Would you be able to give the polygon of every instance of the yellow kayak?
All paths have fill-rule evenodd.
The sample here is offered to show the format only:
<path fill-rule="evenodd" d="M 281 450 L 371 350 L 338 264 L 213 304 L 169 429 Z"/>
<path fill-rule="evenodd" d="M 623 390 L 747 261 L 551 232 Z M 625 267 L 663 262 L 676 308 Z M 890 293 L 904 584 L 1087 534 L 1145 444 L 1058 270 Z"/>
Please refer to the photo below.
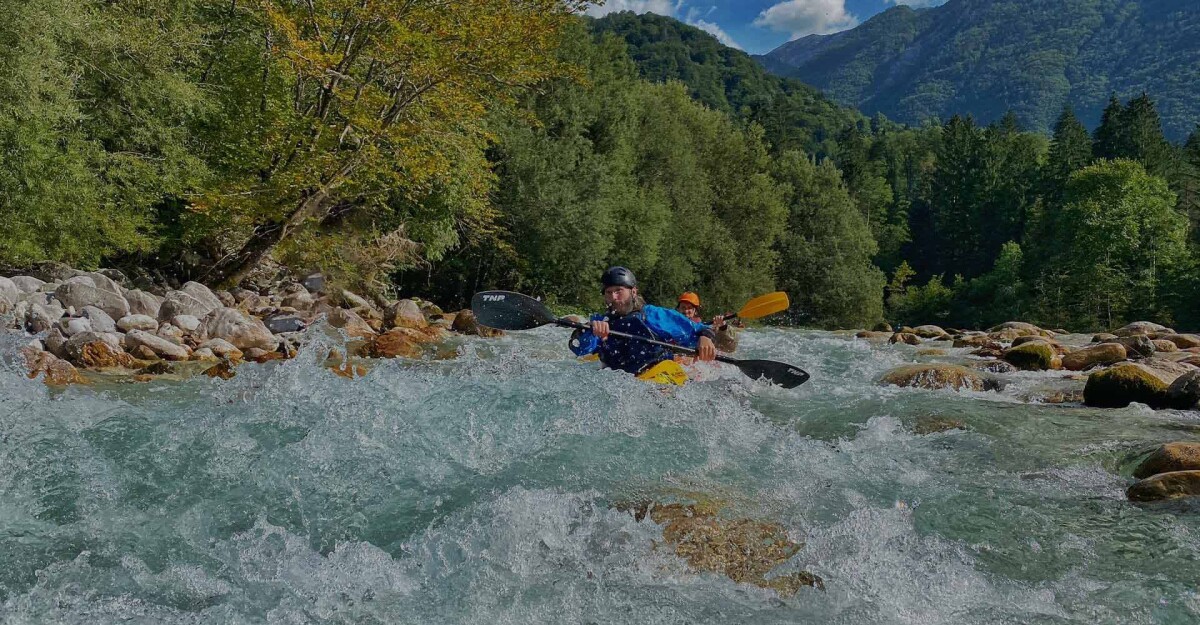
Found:
<path fill-rule="evenodd" d="M 637 379 L 658 384 L 680 386 L 686 383 L 689 378 L 685 368 L 674 360 L 665 360 L 644 371 L 636 376 Z M 599 358 L 595 353 L 579 358 L 584 362 L 598 362 Z"/>
<path fill-rule="evenodd" d="M 665 360 L 644 371 L 636 376 L 638 379 L 664 385 L 672 385 L 683 386 L 688 380 L 688 374 L 681 365 L 673 360 Z"/>

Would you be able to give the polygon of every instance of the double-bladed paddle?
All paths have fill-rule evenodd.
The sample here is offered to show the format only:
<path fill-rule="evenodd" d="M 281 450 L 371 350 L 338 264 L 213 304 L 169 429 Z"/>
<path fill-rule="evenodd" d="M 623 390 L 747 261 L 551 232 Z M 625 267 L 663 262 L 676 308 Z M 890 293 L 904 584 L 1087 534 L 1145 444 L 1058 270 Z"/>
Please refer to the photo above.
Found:
<path fill-rule="evenodd" d="M 542 302 L 524 294 L 505 291 L 485 291 L 474 294 L 471 307 L 479 324 L 502 330 L 526 330 L 550 324 L 587 330 L 590 325 L 557 317 Z M 763 377 L 785 388 L 797 387 L 809 379 L 809 374 L 797 367 L 783 363 L 766 360 L 744 360 L 718 355 L 716 360 L 733 365 L 753 380 Z M 647 338 L 610 330 L 609 335 L 637 340 L 665 347 L 681 354 L 697 355 L 697 350 Z"/>
<path fill-rule="evenodd" d="M 736 318 L 747 319 L 757 319 L 786 310 L 790 304 L 787 294 L 781 291 L 777 291 L 753 298 L 742 307 L 738 312 L 723 316 L 726 321 Z"/>

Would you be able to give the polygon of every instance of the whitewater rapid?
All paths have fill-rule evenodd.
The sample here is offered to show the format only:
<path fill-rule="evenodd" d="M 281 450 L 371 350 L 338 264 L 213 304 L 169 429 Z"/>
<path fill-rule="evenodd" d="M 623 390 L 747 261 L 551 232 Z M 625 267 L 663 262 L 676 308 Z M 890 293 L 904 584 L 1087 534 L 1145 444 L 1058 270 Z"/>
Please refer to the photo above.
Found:
<path fill-rule="evenodd" d="M 946 623 L 1195 623 L 1200 615 L 1200 507 L 1188 502 L 1138 507 L 1124 499 L 1133 459 L 1164 441 L 1197 439 L 1200 413 L 1141 408 L 1106 410 L 1031 402 L 1043 390 L 1082 384 L 1060 372 L 1010 374 L 1003 392 L 931 391 L 878 386 L 878 375 L 898 364 L 939 359 L 909 347 L 873 344 L 834 333 L 771 329 L 747 332 L 739 356 L 784 360 L 809 370 L 813 380 L 792 391 L 750 382 L 733 369 L 710 370 L 700 382 L 668 390 L 572 359 L 561 329 L 543 328 L 494 340 L 456 338 L 456 359 L 375 361 L 365 376 L 346 380 L 320 365 L 339 337 L 316 330 L 296 360 L 240 367 L 234 379 L 158 380 L 143 384 L 112 382 L 54 390 L 24 376 L 15 355 L 19 339 L 5 336 L 0 381 L 0 621 L 7 623 Z M 627 501 L 688 502 L 700 498 L 720 501 L 722 516 L 779 522 L 801 548 L 773 574 L 807 570 L 823 578 L 826 590 L 805 588 L 790 598 L 710 572 L 697 572 L 663 545 L 662 527 L 616 509 Z M 954 422 L 960 427 L 929 432 L 929 422 Z"/>

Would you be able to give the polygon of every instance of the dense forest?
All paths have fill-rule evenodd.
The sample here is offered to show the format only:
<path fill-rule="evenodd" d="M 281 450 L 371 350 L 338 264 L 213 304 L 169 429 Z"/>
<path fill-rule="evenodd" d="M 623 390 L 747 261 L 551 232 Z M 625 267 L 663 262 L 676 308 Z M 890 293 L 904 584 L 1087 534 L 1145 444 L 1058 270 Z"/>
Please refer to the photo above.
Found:
<path fill-rule="evenodd" d="M 557 0 L 454 2 L 425 8 L 405 2 L 300 4 L 287 2 L 7 2 L 0 31 L 11 53 L 0 61 L 0 138 L 7 164 L 0 176 L 0 264 L 15 268 L 44 260 L 117 267 L 163 279 L 234 283 L 274 260 L 299 272 L 324 270 L 334 282 L 365 291 L 399 290 L 458 307 L 480 288 L 509 288 L 545 297 L 565 309 L 598 306 L 597 276 L 611 263 L 634 267 L 651 302 L 670 304 L 682 290 L 698 290 L 714 312 L 776 287 L 790 291 L 792 323 L 828 327 L 864 326 L 882 321 L 981 326 L 1016 318 L 1078 330 L 1108 327 L 1136 318 L 1200 326 L 1194 276 L 1200 134 L 1177 146 L 1166 141 L 1152 97 L 1112 100 L 1094 134 L 1064 108 L 1051 137 L 1024 131 L 1012 113 L 985 127 L 964 116 L 913 129 L 838 106 L 803 83 L 770 75 L 747 55 L 673 19 L 621 13 L 590 21 Z"/>
<path fill-rule="evenodd" d="M 1181 142 L 1200 120 L 1197 73 L 1200 61 L 1200 4 L 1173 0 L 950 0 L 940 6 L 921 10 L 900 4 L 849 30 L 828 35 L 812 35 L 789 42 L 759 58 L 772 71 L 800 79 L 821 89 L 838 102 L 911 124 L 968 113 L 989 124 L 1011 110 L 1028 129 L 1049 133 L 1060 111 L 1069 104 L 1087 127 L 1095 128 L 1111 93 L 1128 100 L 1148 91 L 1157 100 L 1168 138 Z"/>

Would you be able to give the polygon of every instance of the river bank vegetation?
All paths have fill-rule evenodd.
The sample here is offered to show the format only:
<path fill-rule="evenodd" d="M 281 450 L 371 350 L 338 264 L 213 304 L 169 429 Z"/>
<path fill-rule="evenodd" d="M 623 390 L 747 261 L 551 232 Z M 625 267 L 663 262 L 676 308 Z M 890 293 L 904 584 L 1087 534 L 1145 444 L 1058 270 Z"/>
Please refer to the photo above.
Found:
<path fill-rule="evenodd" d="M 15 270 L 46 259 L 92 268 L 104 265 L 175 286 L 191 279 L 229 287 L 274 260 L 305 275 L 315 270 L 360 293 L 417 292 L 454 309 L 481 287 L 523 290 L 566 306 L 597 306 L 596 276 L 611 263 L 635 267 L 650 300 L 665 303 L 684 290 L 699 290 L 714 311 L 778 287 L 792 294 L 792 323 L 829 327 L 867 326 L 881 320 L 982 328 L 1015 318 L 1079 331 L 1112 328 L 1140 318 L 1190 328 L 1200 321 L 1195 279 L 1200 133 L 1177 146 L 1164 139 L 1152 95 L 1112 102 L 1094 133 L 1065 109 L 1051 137 L 1023 131 L 1012 116 L 982 128 L 968 114 L 911 128 L 842 108 L 802 83 L 769 75 L 746 55 L 672 19 L 621 13 L 590 21 L 559 0 L 453 2 L 428 9 L 408 3 L 188 2 L 7 2 L 0 38 L 12 52 L 0 61 L 0 140 L 7 168 L 0 175 L 0 264 Z"/>

